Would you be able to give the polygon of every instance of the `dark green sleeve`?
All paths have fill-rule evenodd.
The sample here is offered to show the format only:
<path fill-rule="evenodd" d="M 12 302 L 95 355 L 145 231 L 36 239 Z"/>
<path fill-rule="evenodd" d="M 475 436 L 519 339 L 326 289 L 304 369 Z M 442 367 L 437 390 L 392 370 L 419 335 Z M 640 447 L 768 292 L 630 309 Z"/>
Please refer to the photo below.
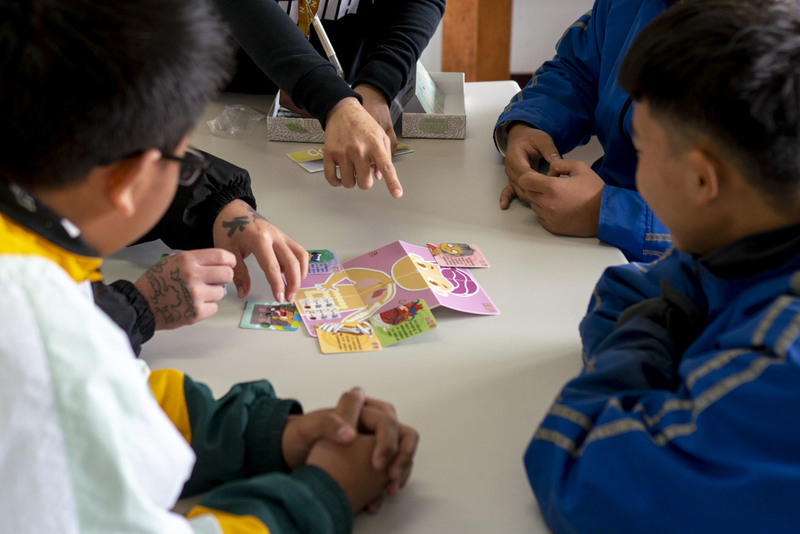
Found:
<path fill-rule="evenodd" d="M 288 415 L 303 413 L 297 401 L 277 399 L 271 385 L 264 380 L 235 385 L 225 396 L 215 400 L 208 387 L 184 376 L 184 393 L 191 431 L 191 445 L 197 457 L 196 465 L 184 488 L 183 497 L 203 492 L 224 483 L 274 471 L 283 472 L 288 470 L 282 455 L 281 438 Z"/>
<path fill-rule="evenodd" d="M 219 486 L 207 494 L 189 515 L 200 512 L 210 513 L 216 516 L 221 512 L 235 516 L 229 520 L 229 526 L 237 532 L 247 531 L 233 528 L 239 525 L 243 517 L 253 516 L 269 529 L 270 534 L 308 533 L 321 534 L 348 534 L 352 528 L 352 514 L 349 502 L 342 489 L 325 471 L 313 466 L 303 466 L 290 473 L 273 473 L 256 476 L 246 480 L 232 482 Z"/>

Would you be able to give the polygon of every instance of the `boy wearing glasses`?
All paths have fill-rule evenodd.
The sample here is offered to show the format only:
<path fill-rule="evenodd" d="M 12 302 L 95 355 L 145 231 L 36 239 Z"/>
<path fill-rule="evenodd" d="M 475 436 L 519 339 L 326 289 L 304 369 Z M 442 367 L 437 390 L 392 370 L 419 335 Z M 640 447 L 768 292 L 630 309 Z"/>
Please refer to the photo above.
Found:
<path fill-rule="evenodd" d="M 171 369 L 149 373 L 134 357 L 124 333 L 93 303 L 93 285 L 100 281 L 101 258 L 136 240 L 161 218 L 181 184 L 189 184 L 203 168 L 202 156 L 187 148 L 188 135 L 209 98 L 224 80 L 231 58 L 224 30 L 203 0 L 138 0 L 111 4 L 87 0 L 0 1 L 0 107 L 5 126 L 0 133 L 0 309 L 0 475 L 9 488 L 0 501 L 4 532 L 349 532 L 354 512 L 378 507 L 382 493 L 395 494 L 409 477 L 417 432 L 398 422 L 390 405 L 367 397 L 359 387 L 342 395 L 336 407 L 303 415 L 296 401 L 279 399 L 266 381 L 239 384 L 217 402 L 206 387 Z M 185 518 L 170 511 L 178 496 L 206 494 Z"/>
<path fill-rule="evenodd" d="M 525 467 L 545 520 L 553 532 L 669 533 L 678 531 L 742 533 L 795 531 L 800 523 L 797 495 L 800 479 L 800 135 L 800 2 L 796 0 L 691 0 L 667 10 L 641 31 L 620 66 L 620 85 L 633 97 L 633 140 L 639 156 L 635 182 L 642 196 L 671 232 L 675 246 L 657 262 L 612 267 L 600 279 L 580 329 L 585 354 L 583 372 L 565 386 L 535 434 L 525 456 Z"/>

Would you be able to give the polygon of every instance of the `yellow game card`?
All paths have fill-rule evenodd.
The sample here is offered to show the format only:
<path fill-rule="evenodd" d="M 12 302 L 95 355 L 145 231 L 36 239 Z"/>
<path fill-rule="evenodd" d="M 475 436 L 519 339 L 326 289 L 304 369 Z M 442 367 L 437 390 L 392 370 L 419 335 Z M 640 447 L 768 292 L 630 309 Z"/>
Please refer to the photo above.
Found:
<path fill-rule="evenodd" d="M 339 323 L 326 323 L 317 325 L 316 332 L 321 351 L 326 354 L 361 352 L 376 351 L 381 350 L 381 345 L 373 329 L 369 323 L 365 322 L 355 326 L 350 326 Z"/>
<path fill-rule="evenodd" d="M 287 154 L 288 157 L 310 173 L 321 172 L 324 170 L 323 156 L 324 152 L 322 147 L 316 147 L 305 150 L 303 150 Z M 393 156 L 398 156 L 412 152 L 414 148 L 404 143 L 398 142 L 397 148 Z"/>

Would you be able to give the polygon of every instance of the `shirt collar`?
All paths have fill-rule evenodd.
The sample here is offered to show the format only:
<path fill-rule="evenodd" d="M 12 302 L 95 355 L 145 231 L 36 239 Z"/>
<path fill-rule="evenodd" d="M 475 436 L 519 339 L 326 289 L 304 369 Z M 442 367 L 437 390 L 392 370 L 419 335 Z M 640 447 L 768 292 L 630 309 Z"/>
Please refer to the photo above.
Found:
<path fill-rule="evenodd" d="M 800 252 L 800 224 L 798 224 L 750 235 L 699 257 L 698 262 L 716 276 L 723 278 L 741 278 L 751 276 L 763 271 L 779 267 Z"/>

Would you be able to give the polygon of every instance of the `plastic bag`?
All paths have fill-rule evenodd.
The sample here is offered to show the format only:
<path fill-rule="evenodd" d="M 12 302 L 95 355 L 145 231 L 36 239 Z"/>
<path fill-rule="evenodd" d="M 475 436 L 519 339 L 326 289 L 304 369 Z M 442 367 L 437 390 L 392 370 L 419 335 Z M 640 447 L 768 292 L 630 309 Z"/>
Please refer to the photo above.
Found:
<path fill-rule="evenodd" d="M 213 134 L 223 137 L 239 139 L 244 138 L 252 134 L 256 126 L 261 120 L 265 118 L 264 114 L 259 112 L 254 109 L 244 105 L 230 105 L 225 107 L 219 115 L 211 120 L 207 121 L 207 125 Z"/>

